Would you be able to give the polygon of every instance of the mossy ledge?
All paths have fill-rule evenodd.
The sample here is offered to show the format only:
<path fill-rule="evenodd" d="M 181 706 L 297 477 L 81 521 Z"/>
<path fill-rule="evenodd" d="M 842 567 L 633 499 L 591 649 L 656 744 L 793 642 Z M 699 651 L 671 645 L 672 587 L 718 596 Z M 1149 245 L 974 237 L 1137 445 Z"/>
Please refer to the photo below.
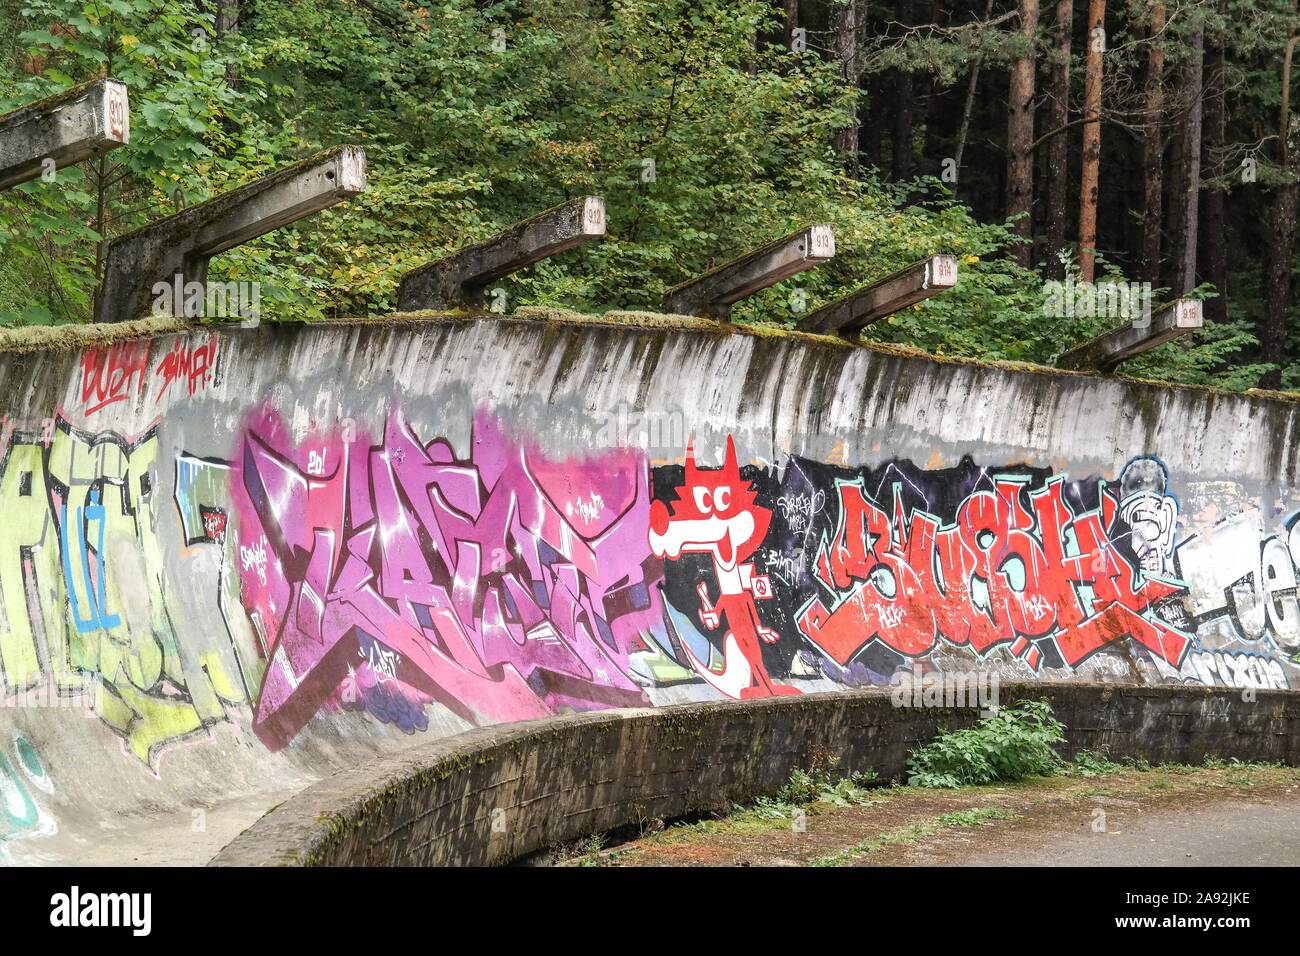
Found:
<path fill-rule="evenodd" d="M 1092 374 L 1030 363 L 933 354 L 917 347 L 810 333 L 768 324 L 724 322 L 701 317 L 641 311 L 612 310 L 597 316 L 559 307 L 524 306 L 507 315 L 468 310 L 398 312 L 380 315 L 329 318 L 310 323 L 270 323 L 248 330 L 234 324 L 205 323 L 165 316 L 105 324 L 71 324 L 0 329 L 0 354 L 66 351 L 101 346 L 120 341 L 189 332 L 218 332 L 245 335 L 307 331 L 316 326 L 397 327 L 435 324 L 452 325 L 480 321 L 516 323 L 546 323 L 557 326 L 607 328 L 640 331 L 678 331 L 711 334 L 720 338 L 735 335 L 788 341 L 831 350 L 863 350 L 890 357 L 917 359 L 944 365 L 992 369 L 1069 379 L 1099 377 Z M 1300 404 L 1300 393 L 1257 389 L 1235 392 L 1209 386 L 1181 384 L 1117 374 L 1105 376 L 1115 381 L 1152 388 L 1292 405 Z"/>

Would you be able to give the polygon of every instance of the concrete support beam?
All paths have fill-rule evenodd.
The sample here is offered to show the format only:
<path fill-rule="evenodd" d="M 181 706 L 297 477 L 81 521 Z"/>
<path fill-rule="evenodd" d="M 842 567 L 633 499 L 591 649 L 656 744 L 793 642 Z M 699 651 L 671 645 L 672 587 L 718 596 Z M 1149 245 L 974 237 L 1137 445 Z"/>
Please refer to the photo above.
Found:
<path fill-rule="evenodd" d="M 828 225 L 814 225 L 741 256 L 669 290 L 664 299 L 665 312 L 729 319 L 732 303 L 771 286 L 789 277 L 833 258 L 835 249 L 833 229 Z"/>
<path fill-rule="evenodd" d="M 127 87 L 118 80 L 102 78 L 81 85 L 0 116 L 0 191 L 40 177 L 44 171 L 73 165 L 127 143 L 129 139 L 129 115 Z"/>
<path fill-rule="evenodd" d="M 909 306 L 955 286 L 958 278 L 958 259 L 952 255 L 938 255 L 909 266 L 889 276 L 862 288 L 803 317 L 798 324 L 800 330 L 823 333 L 852 334 Z"/>
<path fill-rule="evenodd" d="M 173 283 L 178 273 L 185 282 L 206 282 L 208 263 L 213 256 L 266 233 L 306 217 L 362 192 L 366 186 L 366 156 L 359 147 L 345 146 L 332 149 L 117 238 L 108 248 L 103 289 L 96 303 L 96 322 L 126 321 L 149 313 L 155 283 Z"/>
<path fill-rule="evenodd" d="M 1126 325 L 1102 335 L 1062 355 L 1055 364 L 1060 368 L 1084 371 L 1111 371 L 1120 363 L 1203 326 L 1202 304 L 1200 300 L 1178 299 L 1154 309 L 1149 318 L 1139 317 Z"/>
<path fill-rule="evenodd" d="M 405 312 L 427 309 L 483 308 L 486 288 L 491 282 L 523 269 L 539 261 L 605 234 L 606 223 L 604 199 L 600 197 L 582 197 L 553 207 L 483 242 L 464 248 L 449 256 L 411 271 L 404 276 L 399 287 L 398 310 Z"/>

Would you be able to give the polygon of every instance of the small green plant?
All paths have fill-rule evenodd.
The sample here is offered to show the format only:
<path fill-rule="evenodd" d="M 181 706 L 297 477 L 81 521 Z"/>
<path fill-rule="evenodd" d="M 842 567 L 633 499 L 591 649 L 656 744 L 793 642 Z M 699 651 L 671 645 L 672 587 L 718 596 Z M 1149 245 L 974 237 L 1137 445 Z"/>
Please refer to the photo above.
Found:
<path fill-rule="evenodd" d="M 830 777 L 827 771 L 816 768 L 812 770 L 794 769 L 789 780 L 778 792 L 777 797 L 781 802 L 796 806 L 802 806 L 815 802 L 821 789 L 830 785 Z"/>
<path fill-rule="evenodd" d="M 978 826 L 987 821 L 1009 819 L 1015 816 L 1014 812 L 1001 807 L 982 807 L 940 814 L 935 821 L 942 826 Z"/>
<path fill-rule="evenodd" d="M 809 770 L 797 769 L 793 771 L 789 780 L 778 792 L 775 798 L 758 798 L 754 807 L 761 812 L 786 814 L 791 809 L 820 802 L 838 806 L 859 805 L 868 801 L 868 789 L 877 779 L 875 772 L 869 769 L 841 775 L 835 773 L 839 758 L 814 755 L 813 765 Z"/>
<path fill-rule="evenodd" d="M 756 799 L 752 808 L 753 814 L 761 819 L 784 819 L 788 817 L 795 806 L 789 802 L 781 799 L 767 796 L 761 796 Z M 744 812 L 744 807 L 736 807 L 736 813 Z"/>
<path fill-rule="evenodd" d="M 1054 718 L 1050 705 L 1046 700 L 1023 702 L 981 719 L 976 727 L 955 731 L 945 731 L 934 741 L 914 751 L 908 758 L 908 783 L 913 786 L 947 788 L 1020 780 L 1028 776 L 1047 776 L 1059 772 L 1065 765 L 1052 746 L 1063 741 L 1064 726 Z"/>
<path fill-rule="evenodd" d="M 1072 771 L 1080 776 L 1088 777 L 1109 775 L 1122 772 L 1125 768 L 1123 764 L 1111 760 L 1107 751 L 1082 750 L 1076 755 Z"/>
<path fill-rule="evenodd" d="M 1251 770 L 1282 769 L 1285 765 L 1277 762 L 1255 761 L 1244 761 L 1237 757 L 1223 758 L 1210 755 L 1205 758 L 1202 765 L 1205 769 L 1224 770 L 1240 770 L 1244 769 Z"/>

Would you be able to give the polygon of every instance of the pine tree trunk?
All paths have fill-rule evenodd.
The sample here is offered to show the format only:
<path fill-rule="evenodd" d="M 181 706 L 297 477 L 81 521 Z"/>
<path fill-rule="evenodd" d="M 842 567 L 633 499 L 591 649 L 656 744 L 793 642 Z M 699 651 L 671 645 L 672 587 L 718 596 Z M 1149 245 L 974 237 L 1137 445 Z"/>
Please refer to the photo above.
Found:
<path fill-rule="evenodd" d="M 867 82 L 868 110 L 868 119 L 861 133 L 861 145 L 867 164 L 879 170 L 882 165 L 882 132 L 889 119 L 889 106 L 886 94 L 887 85 L 884 81 L 884 73 L 874 72 L 869 75 Z"/>
<path fill-rule="evenodd" d="M 216 36 L 219 40 L 239 32 L 240 0 L 216 0 L 214 18 L 214 24 Z M 226 64 L 225 73 L 227 85 L 233 88 L 238 87 L 240 80 L 238 68 L 232 61 Z"/>
<path fill-rule="evenodd" d="M 913 170 L 913 78 L 910 72 L 899 69 L 894 71 L 894 115 L 892 153 L 892 165 L 893 179 L 900 182 L 911 179 Z M 896 15 L 900 23 L 908 26 L 912 25 L 912 0 L 897 0 Z"/>
<path fill-rule="evenodd" d="M 239 0 L 215 0 L 214 24 L 217 37 L 224 37 L 237 32 L 239 20 Z"/>
<path fill-rule="evenodd" d="M 1216 287 L 1217 297 L 1207 300 L 1204 306 L 1206 319 L 1223 323 L 1227 318 L 1227 261 L 1225 231 L 1226 184 L 1217 181 L 1206 193 L 1203 205 L 1202 260 L 1206 279 Z M 1219 181 L 1224 175 L 1224 149 L 1226 138 L 1226 118 L 1224 98 L 1224 50 L 1217 46 L 1207 55 L 1205 107 L 1205 139 L 1211 177 Z"/>
<path fill-rule="evenodd" d="M 1183 207 L 1180 216 L 1180 232 L 1177 239 L 1178 264 L 1177 283 L 1172 289 L 1173 295 L 1183 295 L 1197 285 L 1197 246 L 1201 173 L 1201 155 L 1203 80 L 1203 22 L 1197 17 L 1189 43 L 1189 58 L 1186 67 L 1184 85 L 1189 104 L 1184 124 L 1183 166 L 1180 176 L 1181 200 Z"/>
<path fill-rule="evenodd" d="M 1281 387 L 1281 370 L 1286 360 L 1286 320 L 1291 304 L 1291 274 L 1296 222 L 1297 188 L 1295 176 L 1300 170 L 1300 165 L 1293 158 L 1289 165 L 1292 180 L 1278 190 L 1273 217 L 1273 240 L 1269 248 L 1266 281 L 1266 311 L 1260 331 L 1260 360 L 1276 367 L 1261 376 L 1260 387 L 1277 389 Z M 1300 157 L 1300 147 L 1291 151 Z"/>
<path fill-rule="evenodd" d="M 1163 216 L 1163 165 L 1164 143 L 1162 128 L 1162 116 L 1164 108 L 1164 45 L 1161 37 L 1166 21 L 1166 9 L 1163 2 L 1152 3 L 1152 15 L 1149 31 L 1151 39 L 1146 66 L 1146 112 L 1142 146 L 1143 185 L 1141 263 L 1141 279 L 1154 285 L 1160 283 Z"/>
<path fill-rule="evenodd" d="M 1009 219 L 1017 217 L 1011 227 L 1013 233 L 1028 241 L 1032 235 L 1033 161 L 1035 65 L 1034 43 L 1038 27 L 1039 7 L 1038 0 L 1017 0 L 1021 36 L 1030 43 L 1028 49 L 1013 61 L 1010 77 L 1007 143 L 1007 187 L 1006 214 Z M 1031 262 L 1032 245 L 1027 241 L 1013 247 L 1013 256 L 1020 265 L 1028 268 Z"/>
<path fill-rule="evenodd" d="M 859 7 L 861 0 L 832 0 L 830 12 L 831 47 L 844 83 L 854 91 L 858 90 L 861 74 L 859 66 L 860 58 L 858 51 L 859 23 Z M 835 136 L 835 149 L 847 174 L 858 179 L 860 172 L 859 145 L 859 121 L 856 104 L 846 118 L 846 124 Z"/>
<path fill-rule="evenodd" d="M 784 0 L 784 29 L 783 33 L 786 50 L 793 50 L 794 32 L 799 26 L 799 11 L 800 7 L 799 0 Z"/>
<path fill-rule="evenodd" d="M 1087 54 L 1085 64 L 1085 84 L 1083 138 L 1080 189 L 1079 235 L 1079 258 L 1080 276 L 1083 281 L 1092 282 L 1095 276 L 1096 231 L 1101 143 L 1101 114 L 1102 98 L 1105 8 L 1106 0 L 1090 0 L 1088 18 Z"/>
<path fill-rule="evenodd" d="M 1290 309 L 1297 198 L 1297 176 L 1300 172 L 1300 125 L 1290 116 L 1289 93 L 1295 45 L 1300 41 L 1299 37 L 1291 39 L 1286 50 L 1282 74 L 1282 108 L 1278 133 L 1279 166 L 1290 179 L 1277 190 L 1272 221 L 1272 241 L 1269 246 L 1265 272 L 1266 309 L 1258 327 L 1260 361 L 1276 366 L 1261 377 L 1260 387 L 1277 389 L 1281 386 L 1281 372 L 1286 360 L 1286 320 Z"/>
<path fill-rule="evenodd" d="M 1057 280 L 1064 278 L 1064 265 L 1060 260 L 1060 254 L 1066 247 L 1069 162 L 1069 131 L 1064 129 L 1069 120 L 1069 85 L 1073 22 L 1073 0 L 1057 0 L 1055 25 L 1057 62 L 1053 66 L 1051 78 L 1051 97 L 1047 124 L 1049 132 L 1058 130 L 1049 141 L 1047 154 L 1048 186 L 1046 221 L 1046 273 Z"/>

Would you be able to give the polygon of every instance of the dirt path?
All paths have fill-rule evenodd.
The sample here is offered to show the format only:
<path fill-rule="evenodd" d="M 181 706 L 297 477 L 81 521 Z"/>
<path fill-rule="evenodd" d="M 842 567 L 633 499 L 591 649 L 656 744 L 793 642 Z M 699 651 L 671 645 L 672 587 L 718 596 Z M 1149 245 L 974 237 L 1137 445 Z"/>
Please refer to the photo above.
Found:
<path fill-rule="evenodd" d="M 1300 769 L 1268 767 L 1205 768 L 1163 767 L 1145 771 L 1129 770 L 1093 776 L 1072 775 L 954 791 L 889 788 L 868 791 L 860 804 L 841 807 L 818 803 L 804 809 L 802 819 L 792 806 L 768 803 L 746 808 L 724 818 L 677 826 L 615 847 L 601 848 L 598 837 L 565 853 L 561 865 L 669 866 L 682 865 L 805 865 L 830 866 L 927 865 L 1300 865 Z"/>

